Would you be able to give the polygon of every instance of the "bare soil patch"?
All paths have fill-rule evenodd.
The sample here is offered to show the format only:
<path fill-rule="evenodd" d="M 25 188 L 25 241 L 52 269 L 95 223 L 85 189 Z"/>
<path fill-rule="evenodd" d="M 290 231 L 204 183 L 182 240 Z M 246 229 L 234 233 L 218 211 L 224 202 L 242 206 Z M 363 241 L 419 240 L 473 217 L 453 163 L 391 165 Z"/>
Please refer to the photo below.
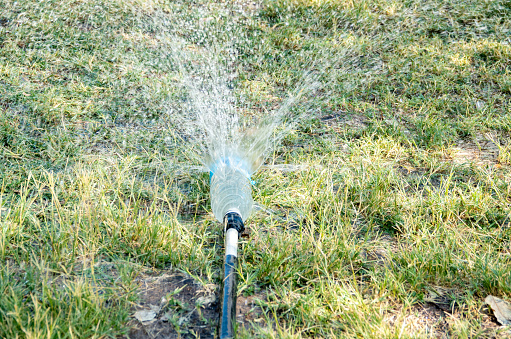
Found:
<path fill-rule="evenodd" d="M 171 271 L 163 272 L 156 275 L 140 275 L 139 303 L 133 308 L 134 318 L 130 323 L 131 329 L 125 339 L 190 338 L 215 338 L 217 333 L 219 306 L 219 285 L 213 284 L 204 284 L 185 274 Z M 258 299 L 264 299 L 263 294 L 246 297 L 238 296 L 237 305 L 237 318 L 238 326 L 242 326 L 248 329 L 254 324 L 261 325 L 264 321 L 261 309 L 258 305 Z M 141 315 L 146 316 L 147 321 L 141 321 Z"/>
<path fill-rule="evenodd" d="M 423 305 L 413 305 L 408 311 L 404 312 L 400 310 L 395 313 L 390 313 L 387 322 L 393 326 L 400 326 L 402 331 L 406 331 L 405 334 L 412 335 L 426 332 L 430 337 L 437 338 L 448 338 L 448 333 L 449 327 L 444 312 L 433 304 L 427 303 Z"/>
<path fill-rule="evenodd" d="M 172 272 L 162 272 L 156 276 L 141 276 L 140 281 L 139 302 L 133 311 L 153 311 L 155 314 L 153 319 L 145 321 L 134 320 L 129 324 L 133 326 L 127 337 L 131 339 L 160 338 L 193 338 L 197 337 L 204 338 L 215 338 L 218 303 L 215 292 L 216 286 L 204 286 L 185 274 Z"/>
<path fill-rule="evenodd" d="M 386 322 L 400 330 L 400 338 L 404 333 L 408 336 L 425 336 L 429 338 L 438 338 L 443 339 L 457 337 L 453 330 L 454 324 L 464 318 L 463 314 L 454 308 L 444 307 L 447 305 L 440 303 L 427 302 L 411 306 L 408 310 L 400 309 L 389 313 Z M 505 332 L 502 332 L 502 328 L 497 324 L 495 319 L 485 307 L 481 310 L 481 327 L 478 331 L 477 338 L 507 338 Z"/>
<path fill-rule="evenodd" d="M 328 127 L 332 128 L 336 133 L 341 133 L 347 130 L 351 130 L 360 131 L 364 130 L 367 126 L 367 119 L 365 116 L 357 114 L 349 114 L 349 115 L 344 112 L 339 111 L 339 112 L 321 117 L 320 120 Z"/>
<path fill-rule="evenodd" d="M 496 136 L 489 134 L 478 134 L 474 138 L 467 140 L 459 140 L 451 156 L 453 162 L 460 164 L 470 162 L 480 165 L 489 164 L 497 164 L 500 149 L 496 142 L 498 142 Z"/>

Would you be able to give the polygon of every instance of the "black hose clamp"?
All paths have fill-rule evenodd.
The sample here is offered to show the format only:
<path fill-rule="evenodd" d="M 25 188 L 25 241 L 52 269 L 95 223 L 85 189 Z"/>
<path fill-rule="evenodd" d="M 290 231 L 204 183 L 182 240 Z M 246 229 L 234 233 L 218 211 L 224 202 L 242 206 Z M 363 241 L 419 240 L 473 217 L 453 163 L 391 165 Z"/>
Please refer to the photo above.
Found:
<path fill-rule="evenodd" d="M 238 234 L 241 234 L 245 229 L 243 221 L 239 213 L 233 212 L 228 212 L 224 217 L 224 231 L 226 232 L 228 229 L 233 228 L 237 230 Z"/>

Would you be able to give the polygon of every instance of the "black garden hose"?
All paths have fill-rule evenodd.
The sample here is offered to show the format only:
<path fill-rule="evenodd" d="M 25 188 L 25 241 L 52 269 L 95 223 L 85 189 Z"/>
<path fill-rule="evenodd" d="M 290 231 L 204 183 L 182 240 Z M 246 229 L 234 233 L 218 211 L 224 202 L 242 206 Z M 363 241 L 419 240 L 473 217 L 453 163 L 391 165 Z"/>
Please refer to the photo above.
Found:
<path fill-rule="evenodd" d="M 236 310 L 237 286 L 237 265 L 238 261 L 237 256 L 238 239 L 244 228 L 243 220 L 237 211 L 231 211 L 226 213 L 224 220 L 225 242 L 225 250 L 224 273 L 222 291 L 221 308 L 219 330 L 219 339 L 235 338 Z"/>

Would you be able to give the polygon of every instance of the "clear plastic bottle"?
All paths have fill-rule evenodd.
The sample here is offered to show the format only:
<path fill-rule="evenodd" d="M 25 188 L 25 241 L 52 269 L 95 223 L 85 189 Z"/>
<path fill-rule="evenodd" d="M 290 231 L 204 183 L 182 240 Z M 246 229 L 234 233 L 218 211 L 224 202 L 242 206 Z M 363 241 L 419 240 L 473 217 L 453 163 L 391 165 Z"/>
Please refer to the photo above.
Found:
<path fill-rule="evenodd" d="M 223 219 L 226 213 L 232 211 L 239 213 L 244 221 L 248 218 L 252 210 L 253 202 L 251 192 L 251 182 L 248 172 L 238 163 L 232 161 L 222 161 L 216 164 L 211 175 L 210 192 L 212 210 L 216 218 L 223 223 Z"/>

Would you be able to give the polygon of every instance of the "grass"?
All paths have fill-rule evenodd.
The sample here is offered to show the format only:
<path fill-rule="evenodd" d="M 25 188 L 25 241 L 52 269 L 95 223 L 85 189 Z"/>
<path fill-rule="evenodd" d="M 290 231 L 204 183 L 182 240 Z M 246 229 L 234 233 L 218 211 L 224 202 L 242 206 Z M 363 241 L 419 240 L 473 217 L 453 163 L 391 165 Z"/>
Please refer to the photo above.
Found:
<path fill-rule="evenodd" d="M 242 242 L 239 295 L 263 295 L 261 307 L 265 322 L 240 330 L 240 337 L 489 338 L 505 335 L 489 317 L 483 301 L 488 294 L 511 300 L 511 116 L 509 108 L 511 101 L 511 3 L 507 0 L 484 1 L 296 0 L 266 1 L 255 5 L 204 1 L 10 1 L 0 3 L 0 290 L 0 338 L 114 338 L 129 334 L 131 309 L 138 302 L 139 276 L 145 272 L 180 270 L 193 276 L 204 285 L 219 283 L 222 258 L 221 228 L 210 212 L 207 175 L 185 166 L 198 164 L 186 154 L 169 108 L 180 107 L 183 97 L 178 70 L 169 58 L 170 37 L 177 34 L 195 48 L 204 48 L 212 36 L 238 54 L 234 63 L 236 94 L 245 98 L 244 111 L 261 117 L 281 102 L 313 59 L 330 66 L 320 78 L 326 85 L 323 91 L 299 104 L 311 112 L 274 150 L 267 164 L 304 164 L 303 168 L 290 173 L 264 166 L 255 176 L 254 199 L 273 213 L 258 211 L 248 223 L 251 235 Z M 427 311 L 443 312 L 441 317 L 427 318 Z M 184 326 L 179 328 L 183 335 L 191 335 Z"/>

